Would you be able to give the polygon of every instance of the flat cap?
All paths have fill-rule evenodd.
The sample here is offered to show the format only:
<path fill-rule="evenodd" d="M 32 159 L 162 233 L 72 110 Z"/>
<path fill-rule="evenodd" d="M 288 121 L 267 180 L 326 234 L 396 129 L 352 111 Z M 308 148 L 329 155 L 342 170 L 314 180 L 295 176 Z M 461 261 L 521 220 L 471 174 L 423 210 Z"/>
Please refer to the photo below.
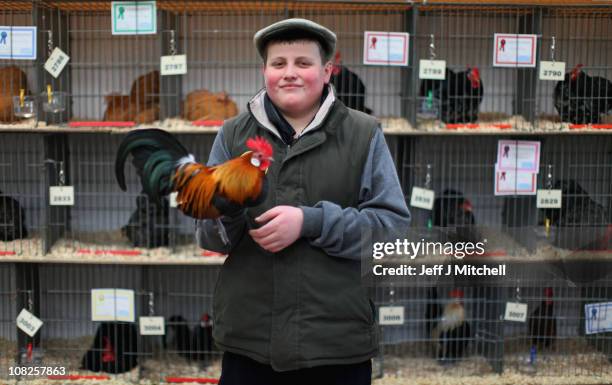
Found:
<path fill-rule="evenodd" d="M 310 20 L 298 18 L 293 18 L 280 21 L 270 25 L 256 32 L 254 36 L 254 43 L 261 57 L 264 58 L 266 46 L 269 41 L 279 39 L 303 38 L 310 37 L 320 42 L 324 52 L 326 61 L 331 59 L 335 52 L 336 42 L 336 35 L 330 30 L 321 25 Z"/>

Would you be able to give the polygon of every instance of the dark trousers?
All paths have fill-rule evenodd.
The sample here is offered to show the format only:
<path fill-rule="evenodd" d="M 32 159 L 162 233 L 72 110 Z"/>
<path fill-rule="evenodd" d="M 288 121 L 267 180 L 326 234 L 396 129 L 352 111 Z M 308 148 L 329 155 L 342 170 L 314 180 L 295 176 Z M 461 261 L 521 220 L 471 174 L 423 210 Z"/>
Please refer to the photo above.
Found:
<path fill-rule="evenodd" d="M 371 385 L 371 379 L 372 369 L 370 360 L 358 364 L 322 366 L 285 372 L 275 372 L 271 366 L 262 364 L 244 356 L 231 353 L 224 353 L 222 361 L 222 371 L 219 385 Z"/>

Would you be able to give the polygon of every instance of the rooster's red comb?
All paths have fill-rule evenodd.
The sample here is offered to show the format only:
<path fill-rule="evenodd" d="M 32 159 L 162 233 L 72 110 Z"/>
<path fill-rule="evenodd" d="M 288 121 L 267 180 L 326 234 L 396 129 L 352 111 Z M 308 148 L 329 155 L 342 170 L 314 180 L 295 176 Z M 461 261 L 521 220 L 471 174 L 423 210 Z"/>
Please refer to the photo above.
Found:
<path fill-rule="evenodd" d="M 267 140 L 260 136 L 253 138 L 249 138 L 246 143 L 247 147 L 251 150 L 255 152 L 260 152 L 263 156 L 268 158 L 272 157 L 273 153 L 273 149 L 271 144 Z"/>
<path fill-rule="evenodd" d="M 449 292 L 449 296 L 452 298 L 462 298 L 464 297 L 464 293 L 463 290 L 455 288 Z"/>

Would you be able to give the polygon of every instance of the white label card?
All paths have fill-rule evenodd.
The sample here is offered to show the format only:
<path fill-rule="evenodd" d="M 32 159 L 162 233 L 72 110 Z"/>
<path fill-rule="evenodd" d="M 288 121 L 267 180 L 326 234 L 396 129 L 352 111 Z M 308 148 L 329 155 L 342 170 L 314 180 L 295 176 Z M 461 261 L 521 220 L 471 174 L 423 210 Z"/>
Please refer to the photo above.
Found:
<path fill-rule="evenodd" d="M 51 74 L 55 78 L 57 78 L 67 64 L 70 58 L 57 46 L 52 52 L 52 53 L 46 62 L 44 66 L 45 70 Z"/>
<path fill-rule="evenodd" d="M 126 289 L 91 289 L 91 297 L 92 321 L 114 321 L 135 322 L 134 291 Z"/>
<path fill-rule="evenodd" d="M 142 335 L 165 335 L 165 322 L 163 317 L 139 317 L 139 321 L 140 333 Z"/>
<path fill-rule="evenodd" d="M 612 331 L 612 302 L 608 302 L 604 303 L 585 304 L 585 334 L 591 334 Z"/>
<path fill-rule="evenodd" d="M 383 306 L 379 308 L 379 325 L 404 325 L 404 306 Z"/>
<path fill-rule="evenodd" d="M 187 73 L 187 64 L 186 55 L 171 55 L 167 56 L 162 56 L 160 63 L 160 72 L 162 76 L 175 75 L 183 75 Z"/>
<path fill-rule="evenodd" d="M 49 204 L 53 206 L 74 206 L 74 186 L 51 186 L 49 192 L 50 201 Z"/>
<path fill-rule="evenodd" d="M 37 26 L 0 26 L 0 59 L 23 60 L 36 60 L 37 38 Z"/>
<path fill-rule="evenodd" d="M 114 1 L 111 3 L 112 17 L 112 35 L 155 34 L 156 34 L 157 23 L 156 1 Z"/>
<path fill-rule="evenodd" d="M 561 62 L 541 61 L 540 64 L 539 79 L 541 80 L 560 81 L 564 80 L 566 64 L 565 62 Z"/>
<path fill-rule="evenodd" d="M 538 36 L 534 34 L 512 34 L 494 33 L 494 54 L 493 67 L 536 67 L 536 62 L 537 41 Z"/>
<path fill-rule="evenodd" d="M 16 323 L 18 328 L 23 331 L 31 337 L 33 337 L 37 332 L 43 324 L 43 322 L 35 316 L 25 309 L 22 309 L 17 318 Z"/>
<path fill-rule="evenodd" d="M 420 60 L 419 65 L 419 79 L 445 80 L 446 64 L 446 60 Z"/>
<path fill-rule="evenodd" d="M 505 311 L 504 320 L 510 321 L 521 322 L 525 322 L 527 318 L 527 304 L 523 303 L 507 302 Z"/>
<path fill-rule="evenodd" d="M 428 210 L 432 210 L 434 205 L 435 191 L 418 187 L 413 187 L 411 195 L 411 199 L 410 204 L 411 206 Z"/>
<path fill-rule="evenodd" d="M 404 32 L 365 31 L 364 32 L 364 52 L 363 63 L 367 65 L 400 66 L 408 66 L 409 41 L 409 34 Z"/>
<path fill-rule="evenodd" d="M 562 207 L 562 190 L 553 190 L 544 189 L 540 190 L 537 190 L 537 208 L 553 208 L 557 209 Z"/>

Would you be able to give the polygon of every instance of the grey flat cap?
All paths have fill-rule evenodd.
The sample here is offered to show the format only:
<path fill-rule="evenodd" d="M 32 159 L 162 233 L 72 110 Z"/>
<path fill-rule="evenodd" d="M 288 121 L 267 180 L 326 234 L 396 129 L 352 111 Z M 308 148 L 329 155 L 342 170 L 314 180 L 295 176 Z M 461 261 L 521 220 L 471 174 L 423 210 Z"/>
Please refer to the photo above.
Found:
<path fill-rule="evenodd" d="M 310 20 L 298 18 L 293 18 L 280 21 L 270 25 L 256 32 L 254 36 L 254 43 L 261 57 L 264 58 L 265 51 L 267 43 L 273 39 L 312 37 L 321 43 L 325 56 L 326 61 L 331 59 L 335 52 L 336 42 L 336 35 L 328 29 Z"/>

